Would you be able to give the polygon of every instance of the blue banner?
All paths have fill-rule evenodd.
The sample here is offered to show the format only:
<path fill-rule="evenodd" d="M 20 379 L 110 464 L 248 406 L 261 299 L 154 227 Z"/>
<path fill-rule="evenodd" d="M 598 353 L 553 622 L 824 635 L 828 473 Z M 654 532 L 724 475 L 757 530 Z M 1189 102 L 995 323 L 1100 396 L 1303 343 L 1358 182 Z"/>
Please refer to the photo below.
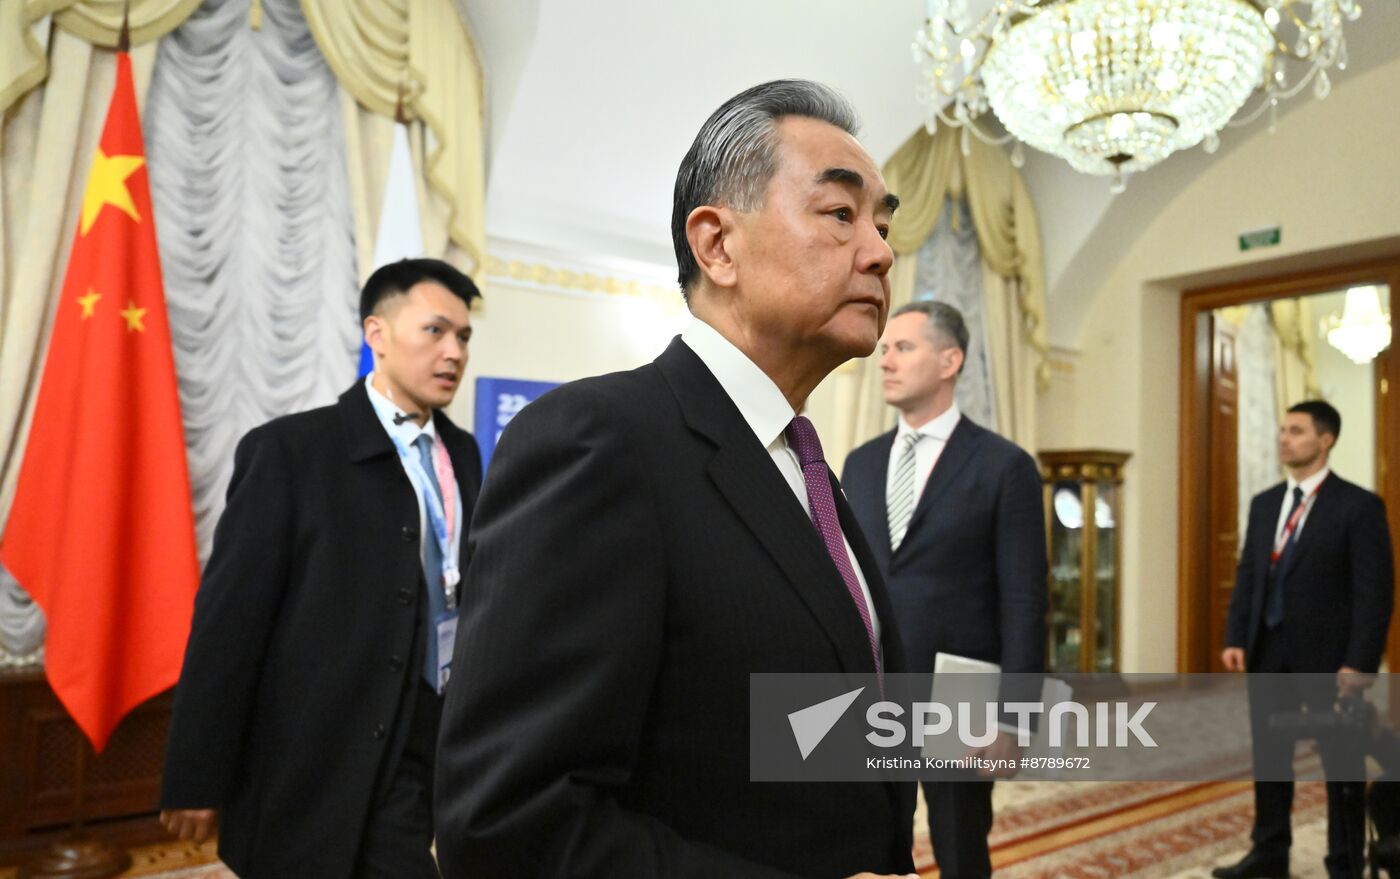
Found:
<path fill-rule="evenodd" d="M 559 385 L 559 383 L 500 378 L 481 377 L 476 380 L 474 433 L 480 448 L 484 467 L 488 465 L 495 446 L 508 423 L 526 405 Z"/>

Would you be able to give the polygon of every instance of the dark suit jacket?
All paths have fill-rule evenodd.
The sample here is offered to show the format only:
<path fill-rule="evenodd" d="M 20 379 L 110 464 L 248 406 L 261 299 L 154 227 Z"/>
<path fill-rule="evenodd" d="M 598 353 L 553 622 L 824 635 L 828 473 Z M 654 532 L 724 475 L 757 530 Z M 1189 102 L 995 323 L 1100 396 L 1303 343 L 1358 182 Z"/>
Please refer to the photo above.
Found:
<path fill-rule="evenodd" d="M 798 784 L 749 782 L 749 673 L 874 672 L 864 626 L 810 519 L 739 412 L 697 355 L 677 338 L 651 366 L 565 385 L 529 405 L 511 422 L 497 446 L 473 525 L 463 619 L 440 735 L 436 788 L 437 849 L 444 877 L 544 877 L 842 877 L 861 871 L 908 872 L 911 865 L 912 784 Z M 877 614 L 889 621 L 891 612 L 876 566 L 845 503 L 838 502 L 842 525 L 867 575 Z M 884 626 L 884 647 L 890 673 L 902 670 L 896 627 Z"/>
<path fill-rule="evenodd" d="M 249 432 L 239 444 L 227 500 L 196 600 L 193 625 L 174 702 L 162 794 L 163 808 L 221 808 L 220 856 L 244 877 L 349 877 L 379 767 L 398 756 L 390 753 L 401 702 L 420 677 L 420 601 L 426 601 L 420 557 L 419 516 L 415 493 L 361 381 L 341 396 L 338 404 L 274 420 Z M 470 516 L 479 487 L 481 464 L 476 441 L 437 412 L 435 425 L 451 457 L 461 492 L 464 517 Z"/>
<path fill-rule="evenodd" d="M 1042 485 L 1037 465 L 1023 449 L 962 416 L 950 436 L 916 505 L 905 537 L 897 552 L 891 553 L 886 504 L 888 461 L 896 432 L 891 431 L 855 449 L 847 459 L 842 478 L 854 513 L 866 532 L 888 589 L 911 671 L 931 673 L 938 651 L 999 663 L 1005 673 L 1038 673 L 1044 670 L 1048 595 L 1046 544 Z"/>
<path fill-rule="evenodd" d="M 1284 594 L 1283 636 L 1285 653 L 1294 672 L 1331 673 L 1345 665 L 1363 672 L 1376 672 L 1385 648 L 1393 601 L 1393 558 L 1384 505 L 1378 496 L 1331 473 L 1323 481 L 1293 548 L 1281 562 Z M 1274 538 L 1287 484 L 1281 483 L 1257 495 L 1251 503 L 1248 524 L 1227 619 L 1226 646 L 1245 648 L 1247 661 L 1251 658 L 1263 621 Z"/>

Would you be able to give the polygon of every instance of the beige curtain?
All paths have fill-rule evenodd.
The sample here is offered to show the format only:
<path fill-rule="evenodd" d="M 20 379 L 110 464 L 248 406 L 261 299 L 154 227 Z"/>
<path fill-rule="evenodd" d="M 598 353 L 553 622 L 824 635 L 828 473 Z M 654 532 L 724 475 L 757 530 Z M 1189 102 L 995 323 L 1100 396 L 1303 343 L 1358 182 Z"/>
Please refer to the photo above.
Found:
<path fill-rule="evenodd" d="M 0 113 L 6 111 L 23 95 L 46 78 L 50 66 L 42 36 L 44 21 L 49 15 L 57 27 L 90 43 L 109 48 L 115 47 L 128 0 L 0 0 Z M 132 45 L 136 46 L 155 41 L 179 25 L 198 7 L 200 0 L 130 0 L 128 21 Z"/>
<path fill-rule="evenodd" d="M 365 274 L 372 256 L 394 119 L 401 102 L 410 127 L 415 165 L 423 182 L 418 194 L 427 254 L 447 258 L 473 274 L 485 261 L 483 108 L 482 77 L 472 39 L 450 0 L 300 0 L 313 37 L 347 94 L 344 114 L 361 270 Z"/>
<path fill-rule="evenodd" d="M 1038 385 L 1038 372 L 1044 362 L 1034 346 L 1025 344 L 1024 339 L 1033 329 L 1027 326 L 1025 315 L 1020 306 L 1024 284 L 1019 278 L 1009 278 L 997 272 L 984 259 L 982 276 L 983 288 L 984 326 L 996 395 L 997 428 L 1002 435 L 1028 450 L 1034 450 L 1037 444 L 1036 423 L 1036 397 Z"/>
<path fill-rule="evenodd" d="M 1269 303 L 1270 316 L 1274 331 L 1275 363 L 1275 395 L 1278 413 L 1282 414 L 1291 406 L 1306 399 L 1314 399 L 1321 396 L 1316 370 L 1316 357 L 1315 324 L 1310 303 L 1304 298 L 1275 300 Z"/>
<path fill-rule="evenodd" d="M 895 152 L 883 169 L 888 188 L 902 199 L 888 237 L 896 255 L 891 286 L 892 309 L 913 299 L 917 253 L 933 231 L 946 197 L 967 198 L 983 260 L 987 331 L 1001 432 L 1027 449 L 1035 449 L 1035 395 L 1049 383 L 1044 312 L 1045 282 L 1043 253 L 1035 211 L 1022 178 L 1003 150 L 969 137 L 964 155 L 959 132 L 945 126 L 932 136 L 921 128 Z M 852 447 L 890 428 L 894 417 L 883 403 L 878 357 L 862 360 L 858 372 L 857 404 L 849 422 L 849 441 Z"/>
<path fill-rule="evenodd" d="M 89 166 L 101 133 L 114 82 L 116 56 L 63 29 L 54 28 L 48 40 L 48 78 L 5 112 L 0 127 L 0 303 L 0 409 L 0 533 L 12 502 L 29 414 L 37 386 L 52 306 L 60 290 Z M 138 100 L 143 100 L 156 56 L 156 44 L 148 43 L 131 50 Z"/>
<path fill-rule="evenodd" d="M 373 262 L 392 149 L 395 120 L 366 109 L 341 85 L 341 108 L 346 148 L 346 159 L 355 229 L 356 254 L 360 283 L 364 282 L 376 267 Z M 428 163 L 426 133 L 422 124 L 409 123 L 407 127 L 411 156 L 416 173 L 414 178 L 425 255 L 445 259 L 470 275 L 475 275 L 482 262 L 452 239 L 449 227 L 453 208 L 447 198 L 428 184 L 424 170 Z M 484 204 L 473 209 L 479 215 L 484 209 Z"/>

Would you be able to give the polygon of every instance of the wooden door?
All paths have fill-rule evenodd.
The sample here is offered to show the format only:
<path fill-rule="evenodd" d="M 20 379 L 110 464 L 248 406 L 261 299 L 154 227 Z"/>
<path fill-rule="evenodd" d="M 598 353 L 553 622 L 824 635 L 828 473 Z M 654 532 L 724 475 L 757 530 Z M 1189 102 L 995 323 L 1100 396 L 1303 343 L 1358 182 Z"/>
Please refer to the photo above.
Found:
<path fill-rule="evenodd" d="M 1209 672 L 1224 671 L 1219 655 L 1225 636 L 1226 618 L 1234 583 L 1240 536 L 1238 526 L 1238 401 L 1237 326 L 1217 317 L 1212 320 L 1208 429 L 1209 443 L 1207 489 L 1209 514 L 1206 532 L 1208 536 L 1207 578 L 1208 592 L 1205 623 L 1208 633 L 1206 652 Z"/>

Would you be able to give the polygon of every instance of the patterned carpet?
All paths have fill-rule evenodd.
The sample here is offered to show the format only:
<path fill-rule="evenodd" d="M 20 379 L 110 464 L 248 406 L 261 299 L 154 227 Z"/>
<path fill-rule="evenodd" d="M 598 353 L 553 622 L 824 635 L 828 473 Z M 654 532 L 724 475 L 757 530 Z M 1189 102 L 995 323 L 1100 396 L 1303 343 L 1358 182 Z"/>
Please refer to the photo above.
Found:
<path fill-rule="evenodd" d="M 1156 783 L 1011 782 L 998 784 L 994 792 L 997 817 L 991 837 L 997 879 L 1208 879 L 1211 867 L 1235 861 L 1246 852 L 1252 816 L 1252 792 L 1248 781 L 1208 784 Z M 218 862 L 213 842 L 199 846 L 177 843 L 133 849 L 134 866 L 123 876 L 156 879 L 237 879 Z M 1325 849 L 1325 791 L 1321 783 L 1299 783 L 1294 810 L 1293 879 L 1324 879 L 1322 859 Z M 923 877 L 937 877 L 921 804 L 916 820 L 916 863 Z M 14 879 L 15 871 L 0 869 L 0 879 Z"/>
<path fill-rule="evenodd" d="M 1235 862 L 1248 850 L 1253 811 L 1252 787 L 1248 782 L 1201 784 L 1169 783 L 1136 783 L 1014 782 L 998 784 L 994 793 L 997 817 L 991 837 L 994 870 L 998 879 L 1108 879 L 1115 876 L 1136 879 L 1207 879 L 1213 866 Z M 1294 836 L 1292 875 L 1298 879 L 1321 879 L 1327 875 L 1321 862 L 1325 849 L 1325 789 L 1321 783 L 1298 784 L 1293 816 Z M 916 863 L 923 877 L 939 876 L 928 843 L 921 805 L 916 821 Z"/>

